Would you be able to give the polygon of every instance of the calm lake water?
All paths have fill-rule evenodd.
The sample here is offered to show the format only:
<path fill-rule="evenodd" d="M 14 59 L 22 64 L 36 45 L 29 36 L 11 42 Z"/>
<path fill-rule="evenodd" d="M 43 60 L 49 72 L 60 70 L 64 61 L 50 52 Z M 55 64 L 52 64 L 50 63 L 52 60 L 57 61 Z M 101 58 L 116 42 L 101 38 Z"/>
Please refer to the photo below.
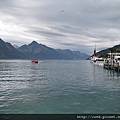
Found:
<path fill-rule="evenodd" d="M 11 113 L 18 114 L 52 114 L 50 113 L 59 114 L 64 114 L 62 113 L 71 114 L 86 114 L 84 113 L 93 114 L 99 114 L 106 113 L 104 114 L 120 113 L 120 73 L 109 71 L 105 69 L 101 66 L 94 66 L 90 61 L 80 60 L 82 61 L 70 60 L 45 60 L 41 61 L 37 64 L 33 64 L 28 60 L 0 60 L 0 114 L 13 114 Z"/>

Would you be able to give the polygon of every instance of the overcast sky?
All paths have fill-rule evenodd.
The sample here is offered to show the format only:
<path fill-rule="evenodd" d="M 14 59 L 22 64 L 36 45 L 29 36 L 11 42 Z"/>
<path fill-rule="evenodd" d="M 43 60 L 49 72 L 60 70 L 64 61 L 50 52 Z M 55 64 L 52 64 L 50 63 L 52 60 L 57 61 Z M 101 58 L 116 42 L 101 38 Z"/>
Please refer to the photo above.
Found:
<path fill-rule="evenodd" d="M 59 49 L 65 49 L 78 50 L 92 55 L 95 44 L 97 45 L 97 51 L 107 47 L 111 47 L 115 45 L 120 44 L 120 0 L 0 0 L 0 38 L 7 42 L 18 45 L 28 44 L 34 40 L 39 43 L 44 44 L 50 47 Z"/>

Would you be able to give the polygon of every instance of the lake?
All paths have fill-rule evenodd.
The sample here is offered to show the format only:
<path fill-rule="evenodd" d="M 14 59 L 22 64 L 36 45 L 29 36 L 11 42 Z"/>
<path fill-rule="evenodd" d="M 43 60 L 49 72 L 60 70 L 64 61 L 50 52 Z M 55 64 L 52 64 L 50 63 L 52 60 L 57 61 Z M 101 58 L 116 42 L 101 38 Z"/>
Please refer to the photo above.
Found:
<path fill-rule="evenodd" d="M 39 60 L 39 64 L 34 64 L 27 60 L 0 60 L 0 114 L 104 114 L 115 114 L 120 113 L 120 73 L 115 72 L 104 69 L 102 66 L 95 66 L 88 60 Z"/>

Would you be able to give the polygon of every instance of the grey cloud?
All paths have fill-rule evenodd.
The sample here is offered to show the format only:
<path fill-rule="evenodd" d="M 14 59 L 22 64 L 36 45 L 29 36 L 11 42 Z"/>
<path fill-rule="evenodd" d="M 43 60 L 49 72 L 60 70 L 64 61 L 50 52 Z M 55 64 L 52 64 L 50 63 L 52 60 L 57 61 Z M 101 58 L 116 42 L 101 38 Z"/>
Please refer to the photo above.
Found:
<path fill-rule="evenodd" d="M 59 33 L 51 32 L 45 31 L 37 30 L 35 31 L 30 31 L 33 33 L 43 35 L 47 36 L 51 36 L 55 37 L 55 36 L 59 37 L 63 37 L 67 36 Z"/>
<path fill-rule="evenodd" d="M 79 48 L 78 45 L 82 48 L 82 46 L 86 46 L 84 41 L 82 42 L 85 37 L 87 38 L 87 44 L 89 43 L 90 45 L 103 43 L 103 46 L 106 41 L 107 40 L 113 42 L 111 41 L 117 42 L 120 37 L 119 32 L 115 34 L 114 30 L 113 33 L 107 32 L 110 29 L 115 29 L 119 31 L 120 25 L 120 2 L 117 0 L 74 0 L 59 0 L 61 1 L 55 0 L 5 0 L 1 0 L 0 3 L 0 15 L 4 17 L 0 18 L 1 21 L 14 23 L 19 26 L 19 25 L 26 29 L 24 33 L 30 36 L 29 34 L 34 34 L 40 36 L 44 36 L 46 40 L 46 41 L 53 42 L 50 44 L 58 43 L 58 45 L 62 44 L 61 45 L 75 49 Z M 42 24 L 44 24 L 43 26 L 50 28 L 52 30 L 42 29 Z M 88 49 L 92 49 L 89 47 L 83 47 L 83 48 Z M 8 16 L 12 16 L 12 19 L 9 19 Z M 77 40 L 79 40 L 79 45 Z M 64 10 L 64 12 L 60 11 Z M 39 38 L 34 38 L 36 39 L 40 38 L 38 37 Z"/>
<path fill-rule="evenodd" d="M 67 43 L 60 43 L 63 45 L 72 46 L 77 44 Z"/>

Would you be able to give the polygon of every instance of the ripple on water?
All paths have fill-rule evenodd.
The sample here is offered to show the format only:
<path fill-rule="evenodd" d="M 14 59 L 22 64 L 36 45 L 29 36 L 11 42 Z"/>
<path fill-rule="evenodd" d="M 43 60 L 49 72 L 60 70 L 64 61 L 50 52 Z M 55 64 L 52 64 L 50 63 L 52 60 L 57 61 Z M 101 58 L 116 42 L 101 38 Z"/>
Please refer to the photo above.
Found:
<path fill-rule="evenodd" d="M 119 74 L 111 73 L 101 67 L 95 66 L 88 61 L 78 61 L 58 60 L 60 61 L 55 60 L 39 62 L 39 64 L 31 64 L 31 61 L 27 60 L 4 60 L 4 62 L 0 60 L 0 113 L 28 113 L 35 114 L 48 113 L 58 113 L 79 114 L 88 113 L 92 114 L 103 113 L 119 113 L 120 109 L 119 98 L 120 100 L 120 78 Z"/>

